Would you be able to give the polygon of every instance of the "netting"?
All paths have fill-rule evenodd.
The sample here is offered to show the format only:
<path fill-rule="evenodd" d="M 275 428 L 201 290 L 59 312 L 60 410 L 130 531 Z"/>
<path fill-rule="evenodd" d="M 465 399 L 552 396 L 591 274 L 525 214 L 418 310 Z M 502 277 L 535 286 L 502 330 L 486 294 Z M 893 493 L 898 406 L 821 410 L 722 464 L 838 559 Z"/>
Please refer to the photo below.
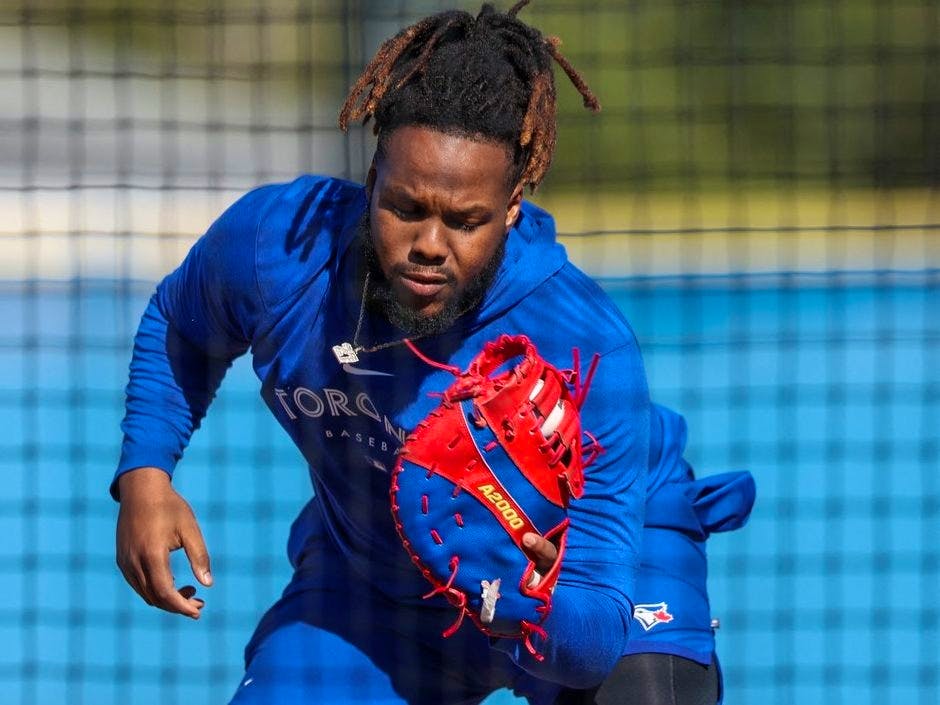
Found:
<path fill-rule="evenodd" d="M 940 8 L 931 0 L 773 3 L 537 0 L 522 16 L 564 40 L 563 49 L 605 104 L 599 117 L 583 112 L 576 93 L 560 80 L 560 139 L 554 167 L 536 199 L 555 214 L 572 258 L 600 280 L 627 314 L 642 344 L 653 397 L 685 414 L 691 427 L 689 457 L 700 473 L 747 468 L 758 478 L 759 500 L 749 527 L 711 541 L 710 588 L 730 703 L 935 703 L 940 697 L 937 522 L 940 517 L 940 195 Z M 337 132 L 334 117 L 346 90 L 381 39 L 442 2 L 145 2 L 25 0 L 0 7 L 0 413 L 0 556 L 3 701 L 16 703 L 219 702 L 229 697 L 242 673 L 241 648 L 290 575 L 283 548 L 291 519 L 310 493 L 301 458 L 260 403 L 248 363 L 233 368 L 174 481 L 197 511 L 211 551 L 216 582 L 199 624 L 155 612 L 134 597 L 113 563 L 116 506 L 106 494 L 121 439 L 118 432 L 132 334 L 152 287 L 227 204 L 251 186 L 314 171 L 361 179 L 372 152 L 368 131 Z M 323 678 L 355 681 L 350 666 L 319 653 Z M 177 576 L 189 568 L 174 558 Z"/>

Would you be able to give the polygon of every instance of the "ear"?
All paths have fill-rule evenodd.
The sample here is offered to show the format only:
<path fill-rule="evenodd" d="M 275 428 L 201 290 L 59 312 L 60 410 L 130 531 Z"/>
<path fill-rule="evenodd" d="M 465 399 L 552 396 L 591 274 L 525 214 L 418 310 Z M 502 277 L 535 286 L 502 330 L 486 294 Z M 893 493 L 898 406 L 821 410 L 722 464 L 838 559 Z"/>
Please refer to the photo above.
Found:
<path fill-rule="evenodd" d="M 516 185 L 510 197 L 508 205 L 505 226 L 505 232 L 508 233 L 515 223 L 519 215 L 523 198 L 524 185 L 521 183 Z"/>

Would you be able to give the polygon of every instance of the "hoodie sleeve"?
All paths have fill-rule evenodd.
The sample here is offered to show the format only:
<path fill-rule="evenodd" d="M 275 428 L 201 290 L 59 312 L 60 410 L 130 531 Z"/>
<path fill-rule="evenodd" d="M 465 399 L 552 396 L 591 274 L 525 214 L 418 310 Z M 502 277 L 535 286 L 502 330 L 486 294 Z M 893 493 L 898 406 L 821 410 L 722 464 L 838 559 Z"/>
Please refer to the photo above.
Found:
<path fill-rule="evenodd" d="M 549 637 L 535 644 L 545 659 L 540 662 L 530 656 L 519 640 L 498 640 L 495 647 L 507 652 L 515 662 L 535 676 L 573 688 L 590 688 L 603 680 L 624 652 L 632 610 L 632 598 L 639 561 L 639 544 L 643 520 L 649 436 L 649 395 L 642 360 L 634 340 L 602 357 L 581 414 L 582 426 L 596 437 L 605 450 L 587 470 L 584 497 L 571 503 L 569 511 L 570 525 L 560 578 L 553 596 L 552 611 L 543 625 Z"/>
<path fill-rule="evenodd" d="M 220 216 L 203 237 L 197 241 L 179 268 L 160 282 L 145 311 L 136 334 L 126 394 L 126 413 L 121 426 L 124 436 L 120 460 L 111 487 L 111 495 L 117 500 L 117 479 L 125 472 L 140 467 L 158 467 L 171 475 L 193 433 L 201 421 L 223 377 L 233 360 L 248 349 L 253 329 L 264 308 L 256 277 L 256 238 L 264 208 L 276 187 L 266 186 L 246 194 Z"/>

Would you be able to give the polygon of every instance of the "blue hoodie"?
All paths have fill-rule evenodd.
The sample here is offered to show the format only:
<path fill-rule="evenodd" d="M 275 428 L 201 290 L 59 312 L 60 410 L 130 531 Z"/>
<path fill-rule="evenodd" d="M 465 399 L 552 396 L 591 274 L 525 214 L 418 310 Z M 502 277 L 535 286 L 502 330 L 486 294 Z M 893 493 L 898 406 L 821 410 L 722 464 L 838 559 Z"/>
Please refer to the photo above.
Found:
<path fill-rule="evenodd" d="M 731 531 L 743 526 L 749 517 L 757 492 L 750 472 L 728 472 L 696 479 L 691 466 L 683 456 L 687 438 L 686 422 L 682 416 L 657 404 L 652 404 L 646 503 L 640 567 L 635 592 L 635 610 L 625 654 L 660 653 L 676 655 L 708 665 L 714 661 L 715 637 L 711 626 L 712 616 L 706 587 L 707 577 L 706 541 L 712 533 Z"/>
<path fill-rule="evenodd" d="M 361 291 L 355 277 L 359 249 L 353 245 L 367 204 L 362 186 L 338 180 L 306 175 L 289 184 L 256 188 L 230 207 L 195 245 L 181 266 L 159 285 L 143 317 L 135 342 L 123 429 L 125 436 L 117 475 L 137 467 L 155 466 L 171 474 L 233 359 L 249 350 L 266 404 L 297 445 L 309 467 L 314 496 L 294 523 L 287 548 L 296 573 L 290 591 L 316 584 L 321 566 L 305 563 L 305 548 L 326 538 L 357 574 L 400 604 L 417 605 L 428 587 L 399 543 L 389 509 L 389 474 L 404 436 L 439 403 L 428 394 L 444 390 L 454 378 L 447 372 L 428 366 L 401 344 L 363 355 L 357 364 L 343 368 L 332 354 L 332 345 L 352 341 L 361 307 Z M 479 307 L 459 318 L 450 332 L 416 341 L 426 356 L 464 369 L 485 343 L 504 333 L 527 335 L 549 362 L 562 369 L 571 367 L 572 347 L 580 348 L 584 360 L 597 351 L 602 358 L 581 416 L 583 424 L 606 450 L 587 470 L 584 497 L 571 505 L 567 555 L 545 628 L 550 638 L 539 646 L 546 659 L 538 663 L 515 641 L 494 643 L 536 677 L 579 688 L 599 683 L 623 652 L 629 631 L 644 508 L 650 427 L 648 390 L 636 338 L 617 308 L 593 281 L 568 262 L 549 214 L 526 202 L 509 234 L 504 261 Z M 404 334 L 379 315 L 366 314 L 358 341 L 367 347 L 401 340 Z"/>

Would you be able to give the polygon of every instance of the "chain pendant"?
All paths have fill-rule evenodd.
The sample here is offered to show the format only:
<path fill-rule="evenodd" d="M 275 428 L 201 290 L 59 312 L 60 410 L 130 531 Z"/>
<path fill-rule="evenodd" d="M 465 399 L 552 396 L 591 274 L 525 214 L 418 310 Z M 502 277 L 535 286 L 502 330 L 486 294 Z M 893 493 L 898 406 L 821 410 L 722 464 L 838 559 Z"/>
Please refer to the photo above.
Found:
<path fill-rule="evenodd" d="M 337 360 L 341 364 L 353 364 L 358 362 L 359 358 L 355 349 L 352 344 L 348 342 L 344 342 L 344 343 L 332 346 L 332 350 Z"/>

